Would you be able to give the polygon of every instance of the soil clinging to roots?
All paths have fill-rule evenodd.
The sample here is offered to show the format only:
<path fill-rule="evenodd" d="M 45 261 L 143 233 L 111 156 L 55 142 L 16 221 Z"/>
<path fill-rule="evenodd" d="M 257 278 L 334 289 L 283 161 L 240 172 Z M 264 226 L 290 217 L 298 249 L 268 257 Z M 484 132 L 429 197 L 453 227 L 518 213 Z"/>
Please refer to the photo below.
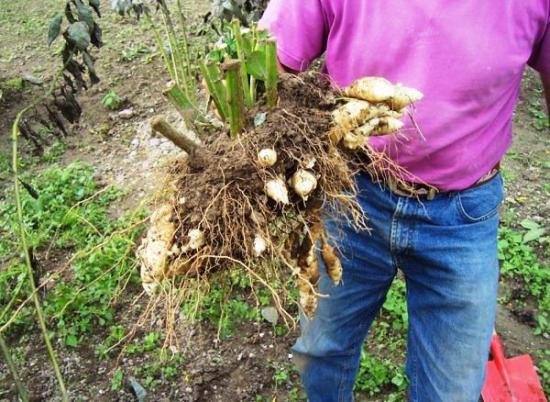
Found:
<path fill-rule="evenodd" d="M 145 282 L 156 282 L 167 278 L 204 277 L 221 270 L 245 267 L 256 280 L 262 282 L 264 267 L 277 265 L 260 261 L 279 261 L 297 275 L 301 306 L 308 315 L 314 312 L 317 302 L 315 287 L 318 276 L 317 254 L 323 258 L 328 272 L 335 283 L 339 282 L 341 275 L 341 265 L 334 248 L 329 245 L 322 223 L 322 212 L 331 211 L 361 229 L 366 228 L 363 212 L 355 200 L 356 187 L 350 154 L 340 150 L 328 139 L 333 120 L 331 114 L 337 104 L 338 95 L 324 76 L 312 72 L 298 76 L 284 76 L 279 85 L 279 104 L 272 110 L 262 107 L 250 114 L 246 131 L 237 139 L 231 139 L 227 133 L 222 133 L 184 159 L 175 162 L 169 172 L 169 196 L 158 211 L 172 212 L 162 214 L 163 218 L 157 220 L 173 233 L 171 242 L 166 241 L 166 236 L 161 236 L 166 253 L 162 272 L 141 273 Z M 267 149 L 276 151 L 276 161 L 271 167 L 259 162 L 258 153 Z M 257 123 L 265 112 L 265 122 Z M 274 189 L 280 192 L 278 197 L 272 195 Z M 304 184 L 305 192 L 298 189 Z"/>

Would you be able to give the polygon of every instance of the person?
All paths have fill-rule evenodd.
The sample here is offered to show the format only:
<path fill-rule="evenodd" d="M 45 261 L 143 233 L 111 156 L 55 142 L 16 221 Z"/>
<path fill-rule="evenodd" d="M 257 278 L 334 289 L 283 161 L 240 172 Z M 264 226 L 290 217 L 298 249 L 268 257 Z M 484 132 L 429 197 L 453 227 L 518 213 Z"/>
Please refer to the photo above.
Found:
<path fill-rule="evenodd" d="M 498 210 L 503 197 L 503 185 L 498 165 L 512 141 L 512 116 L 518 97 L 522 76 L 527 64 L 538 71 L 544 84 L 546 100 L 550 108 L 550 0 L 515 1 L 364 0 L 271 0 L 260 22 L 277 40 L 279 62 L 288 71 L 299 72 L 308 68 L 315 59 L 324 54 L 324 70 L 338 86 L 345 86 L 362 76 L 381 76 L 424 92 L 424 99 L 415 105 L 414 117 L 423 135 L 416 135 L 411 122 L 403 130 L 407 138 L 394 135 L 370 138 L 370 146 L 388 156 L 409 173 L 405 178 L 420 196 L 416 196 L 404 186 L 382 187 L 365 174 L 358 176 L 359 200 L 369 219 L 372 232 L 357 232 L 341 222 L 327 221 L 326 226 L 339 246 L 344 269 L 342 283 L 335 287 L 321 267 L 320 292 L 329 296 L 322 299 L 312 320 L 302 317 L 301 335 L 292 349 L 309 401 L 350 401 L 364 339 L 398 270 L 402 270 L 406 282 L 409 319 L 406 371 L 409 382 L 408 399 L 412 401 L 477 402 L 484 380 L 490 341 L 495 321 L 498 280 L 497 242 Z"/>

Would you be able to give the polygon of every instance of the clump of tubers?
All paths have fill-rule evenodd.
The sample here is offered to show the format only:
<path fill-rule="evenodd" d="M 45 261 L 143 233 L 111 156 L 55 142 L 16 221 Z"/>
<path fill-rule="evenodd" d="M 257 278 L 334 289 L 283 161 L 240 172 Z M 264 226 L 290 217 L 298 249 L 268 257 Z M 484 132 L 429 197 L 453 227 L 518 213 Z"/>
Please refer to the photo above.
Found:
<path fill-rule="evenodd" d="M 345 148 L 354 150 L 364 145 L 368 137 L 396 133 L 404 127 L 404 123 L 400 120 L 404 115 L 407 107 L 422 99 L 423 95 L 420 91 L 400 84 L 394 85 L 386 79 L 379 77 L 364 77 L 354 82 L 348 87 L 343 90 L 344 94 L 351 98 L 343 105 L 333 112 L 333 126 L 329 134 L 330 141 L 334 144 L 342 143 Z"/>
<path fill-rule="evenodd" d="M 271 108 L 265 124 L 237 129 L 238 143 L 228 135 L 219 136 L 192 150 L 186 158 L 178 159 L 170 169 L 170 203 L 161 206 L 151 218 L 151 226 L 139 250 L 143 285 L 147 293 L 153 293 L 162 281 L 179 276 L 206 278 L 211 273 L 226 269 L 245 268 L 260 281 L 272 277 L 271 270 L 280 269 L 283 264 L 272 264 L 270 259 L 279 259 L 296 274 L 301 307 L 306 316 L 313 317 L 318 304 L 320 271 L 324 264 L 328 276 L 335 286 L 342 282 L 342 265 L 336 249 L 328 243 L 322 221 L 329 210 L 342 213 L 349 223 L 359 230 L 366 229 L 366 220 L 355 198 L 358 192 L 354 177 L 357 164 L 357 156 L 344 151 L 365 149 L 370 136 L 396 133 L 404 127 L 402 119 L 410 105 L 422 98 L 420 91 L 376 77 L 368 77 L 356 81 L 343 91 L 345 98 L 327 82 L 314 80 L 315 85 L 306 86 L 303 78 L 297 79 L 289 77 L 280 86 L 279 107 Z M 229 133 L 234 135 L 233 127 L 229 127 Z M 184 287 L 191 281 L 182 281 Z"/>

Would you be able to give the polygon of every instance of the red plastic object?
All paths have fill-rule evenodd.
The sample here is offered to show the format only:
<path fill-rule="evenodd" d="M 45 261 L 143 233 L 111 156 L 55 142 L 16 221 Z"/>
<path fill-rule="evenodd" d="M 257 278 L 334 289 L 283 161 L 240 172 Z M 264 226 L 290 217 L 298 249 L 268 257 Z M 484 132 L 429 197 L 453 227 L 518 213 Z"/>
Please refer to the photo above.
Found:
<path fill-rule="evenodd" d="M 531 357 L 527 355 L 506 359 L 504 353 L 504 348 L 498 335 L 494 332 L 491 342 L 490 351 L 491 349 L 492 360 L 487 363 L 487 375 L 485 383 L 482 390 L 482 397 L 484 402 L 548 402 L 545 396 Z"/>

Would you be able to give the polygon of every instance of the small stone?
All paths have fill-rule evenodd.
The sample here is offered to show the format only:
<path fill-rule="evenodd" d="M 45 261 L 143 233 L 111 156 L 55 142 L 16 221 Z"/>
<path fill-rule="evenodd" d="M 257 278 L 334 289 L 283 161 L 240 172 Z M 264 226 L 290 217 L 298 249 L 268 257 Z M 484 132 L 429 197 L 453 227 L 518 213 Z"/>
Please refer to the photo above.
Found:
<path fill-rule="evenodd" d="M 119 112 L 118 115 L 120 118 L 124 119 L 128 119 L 134 116 L 134 110 L 130 108 L 131 109 L 126 109 Z"/>
<path fill-rule="evenodd" d="M 42 85 L 44 81 L 40 78 L 38 78 L 32 75 L 28 74 L 23 74 L 21 78 L 25 81 L 30 83 L 34 85 Z"/>
<path fill-rule="evenodd" d="M 151 138 L 149 141 L 149 145 L 152 147 L 156 147 L 160 145 L 161 143 L 160 139 L 158 138 Z"/>

